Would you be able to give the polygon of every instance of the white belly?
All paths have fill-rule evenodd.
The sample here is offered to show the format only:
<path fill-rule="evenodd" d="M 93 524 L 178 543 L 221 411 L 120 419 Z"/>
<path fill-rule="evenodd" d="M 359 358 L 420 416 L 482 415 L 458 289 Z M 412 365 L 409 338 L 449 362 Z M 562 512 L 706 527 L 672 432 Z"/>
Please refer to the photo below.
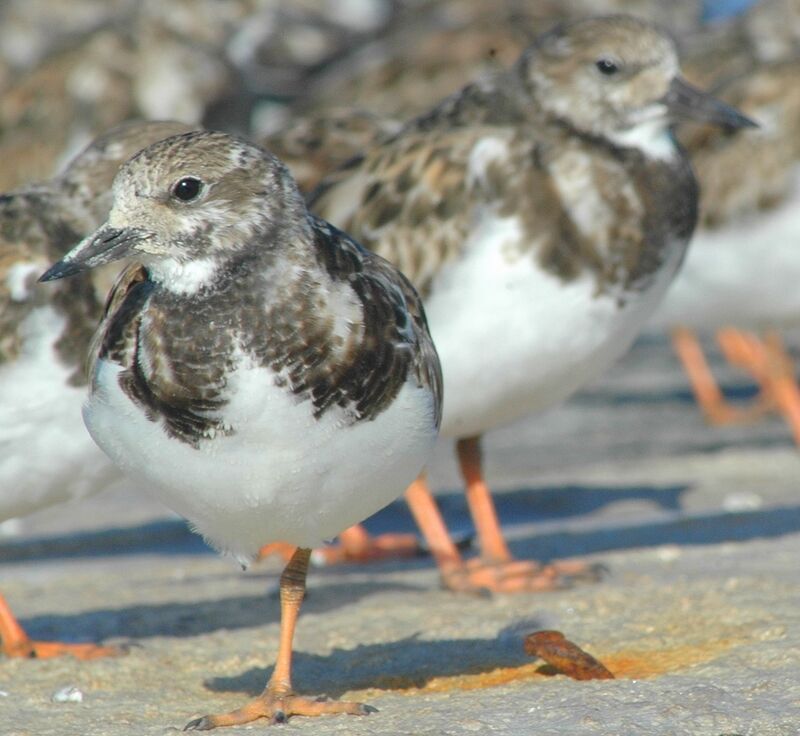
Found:
<path fill-rule="evenodd" d="M 374 513 L 397 497 L 422 469 L 435 442 L 430 394 L 406 383 L 391 406 L 374 419 L 347 426 L 339 409 L 328 410 L 319 421 L 312 418 L 310 402 L 298 403 L 287 391 L 274 387 L 271 373 L 263 368 L 240 369 L 228 383 L 233 398 L 223 411 L 234 434 L 201 441 L 199 449 L 167 436 L 159 423 L 149 421 L 118 387 L 118 366 L 100 361 L 96 369 L 97 386 L 83 410 L 86 424 L 97 443 L 125 472 L 143 478 L 161 500 L 188 519 L 213 545 L 242 559 L 250 558 L 264 543 L 279 540 L 303 546 L 314 546 Z"/>
<path fill-rule="evenodd" d="M 700 329 L 714 329 L 731 325 L 747 328 L 791 326 L 800 322 L 800 187 L 800 167 L 797 168 L 791 196 L 777 208 L 768 212 L 754 214 L 716 230 L 700 230 L 691 242 L 685 264 L 653 318 L 652 327 L 660 330 L 678 324 Z"/>
<path fill-rule="evenodd" d="M 596 297 L 594 279 L 588 275 L 566 283 L 540 269 L 533 255 L 528 252 L 509 262 L 502 238 L 514 243 L 521 233 L 515 220 L 485 218 L 468 243 L 467 257 L 445 270 L 434 284 L 426 308 L 432 335 L 440 356 L 444 377 L 444 406 L 442 434 L 453 437 L 473 436 L 560 402 L 604 370 L 626 350 L 663 295 L 680 258 L 680 248 L 674 248 L 673 264 L 666 264 L 645 293 L 628 295 L 624 307 L 611 295 Z"/>
<path fill-rule="evenodd" d="M 121 474 L 95 445 L 81 421 L 81 407 L 86 395 L 85 387 L 76 388 L 66 383 L 71 371 L 64 366 L 53 347 L 63 328 L 63 320 L 51 307 L 41 307 L 30 314 L 22 325 L 23 348 L 17 359 L 0 367 L 0 520 L 21 516 L 54 504 L 98 492 L 120 478 Z"/>

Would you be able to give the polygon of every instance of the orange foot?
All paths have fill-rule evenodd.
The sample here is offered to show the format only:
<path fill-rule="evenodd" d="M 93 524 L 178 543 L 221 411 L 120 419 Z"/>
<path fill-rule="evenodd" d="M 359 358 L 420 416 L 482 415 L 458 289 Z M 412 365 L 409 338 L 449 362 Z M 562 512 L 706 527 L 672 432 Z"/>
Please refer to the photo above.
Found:
<path fill-rule="evenodd" d="M 287 562 L 289 561 L 297 548 L 293 545 L 283 542 L 275 542 L 262 546 L 256 556 L 255 561 L 259 562 L 273 555 L 277 555 Z"/>
<path fill-rule="evenodd" d="M 415 534 L 388 533 L 372 537 L 362 525 L 355 525 L 342 532 L 339 538 L 340 543 L 315 550 L 312 554 L 312 561 L 318 565 L 331 565 L 352 562 L 363 563 L 388 559 L 414 557 L 422 554 L 419 540 Z"/>
<path fill-rule="evenodd" d="M 69 655 L 81 660 L 87 660 L 125 655 L 127 651 L 126 647 L 106 646 L 89 643 L 68 643 L 44 641 L 34 641 L 27 638 L 23 641 L 18 641 L 8 645 L 3 644 L 3 653 L 9 657 L 35 658 L 40 659 Z"/>
<path fill-rule="evenodd" d="M 78 659 L 85 660 L 111 656 L 118 656 L 127 653 L 127 648 L 92 644 L 70 644 L 57 642 L 32 641 L 14 615 L 4 597 L 0 593 L 0 640 L 2 644 L 2 652 L 9 657 L 36 658 L 48 658 L 65 655 L 70 655 Z"/>
<path fill-rule="evenodd" d="M 372 537 L 362 525 L 356 525 L 346 530 L 339 535 L 340 544 L 330 545 L 313 550 L 311 561 L 318 566 L 326 566 L 347 563 L 364 563 L 388 559 L 406 558 L 418 556 L 423 554 L 418 537 L 414 534 L 388 533 Z M 257 560 L 262 560 L 271 555 L 277 554 L 287 561 L 291 558 L 296 548 L 286 543 L 278 542 L 263 546 L 257 556 Z"/>
<path fill-rule="evenodd" d="M 374 707 L 357 702 L 331 701 L 324 699 L 313 699 L 299 696 L 289 693 L 282 694 L 266 691 L 257 698 L 249 702 L 241 708 L 225 714 L 207 715 L 189 722 L 182 730 L 209 730 L 219 727 L 245 724 L 263 718 L 269 719 L 270 724 L 284 723 L 293 715 L 310 716 L 333 715 L 337 714 L 366 715 L 378 711 Z"/>
<path fill-rule="evenodd" d="M 538 592 L 564 589 L 579 581 L 594 582 L 601 578 L 606 569 L 601 565 L 592 565 L 581 562 L 561 562 L 543 565 L 531 561 L 513 560 L 498 562 L 478 558 L 442 569 L 442 583 L 445 588 L 452 591 L 482 594 L 488 592 L 505 593 Z"/>

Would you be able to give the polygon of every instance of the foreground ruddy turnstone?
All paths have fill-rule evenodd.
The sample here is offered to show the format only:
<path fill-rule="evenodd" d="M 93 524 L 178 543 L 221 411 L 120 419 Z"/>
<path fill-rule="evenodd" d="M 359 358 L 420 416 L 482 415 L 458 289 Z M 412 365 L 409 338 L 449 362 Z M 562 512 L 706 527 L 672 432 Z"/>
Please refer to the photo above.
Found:
<path fill-rule="evenodd" d="M 800 292 L 795 288 L 800 278 L 800 219 L 797 214 L 800 201 L 800 59 L 791 59 L 766 64 L 750 59 L 750 69 L 720 86 L 719 94 L 762 122 L 761 129 L 752 133 L 720 131 L 703 127 L 687 131 L 684 140 L 696 166 L 701 184 L 701 221 L 684 266 L 652 320 L 653 328 L 672 328 L 674 345 L 685 366 L 701 408 L 712 424 L 751 419 L 767 408 L 776 407 L 786 417 L 796 440 L 800 444 L 800 395 L 790 362 L 777 341 L 763 339 L 754 332 L 796 325 L 800 317 Z M 755 404 L 742 408 L 728 404 L 713 378 L 696 337 L 689 330 L 716 331 L 724 354 L 752 374 L 763 389 Z"/>
<path fill-rule="evenodd" d="M 481 469 L 480 436 L 489 429 L 560 402 L 599 373 L 624 352 L 656 306 L 681 263 L 697 214 L 697 185 L 687 157 L 671 135 L 671 125 L 690 118 L 739 128 L 754 125 L 737 111 L 687 84 L 680 76 L 674 42 L 647 23 L 627 16 L 608 16 L 561 25 L 538 38 L 513 67 L 468 86 L 325 179 L 309 201 L 313 210 L 345 229 L 406 273 L 422 295 L 442 362 L 446 389 L 442 434 L 457 440 L 457 451 L 481 548 L 481 559 L 466 565 L 448 535 L 422 477 L 408 491 L 407 498 L 438 563 L 446 585 L 452 589 L 537 590 L 560 585 L 560 573 L 585 570 L 574 563 L 546 567 L 511 560 Z"/>
<path fill-rule="evenodd" d="M 237 712 L 193 720 L 186 728 L 205 729 L 268 717 L 278 722 L 293 714 L 366 713 L 368 708 L 358 703 L 321 702 L 293 695 L 290 677 L 292 636 L 304 589 L 311 548 L 388 504 L 419 473 L 435 442 L 441 413 L 441 374 L 420 301 L 412 286 L 396 269 L 308 211 L 287 169 L 267 151 L 221 133 L 195 132 L 169 138 L 142 151 L 123 166 L 114 183 L 114 203 L 107 222 L 40 277 L 48 282 L 125 257 L 142 263 L 126 269 L 112 291 L 91 354 L 91 388 L 84 410 L 85 423 L 96 442 L 120 468 L 157 490 L 158 497 L 184 516 L 216 547 L 247 561 L 269 540 L 285 540 L 299 547 L 281 576 L 281 643 L 273 676 L 261 696 Z"/>
<path fill-rule="evenodd" d="M 162 138 L 191 129 L 188 125 L 166 122 L 130 122 L 112 129 L 92 142 L 54 179 L 0 196 L 0 408 L 0 522 L 61 502 L 98 492 L 120 477 L 119 471 L 98 450 L 81 425 L 80 410 L 85 394 L 85 359 L 91 337 L 99 321 L 106 288 L 103 273 L 94 280 L 87 275 L 48 289 L 34 285 L 37 274 L 105 220 L 111 205 L 110 185 L 120 165 L 141 148 Z M 0 596 L 0 639 L 5 655 L 45 657 L 65 653 L 90 658 L 115 651 L 109 647 L 31 641 Z"/>

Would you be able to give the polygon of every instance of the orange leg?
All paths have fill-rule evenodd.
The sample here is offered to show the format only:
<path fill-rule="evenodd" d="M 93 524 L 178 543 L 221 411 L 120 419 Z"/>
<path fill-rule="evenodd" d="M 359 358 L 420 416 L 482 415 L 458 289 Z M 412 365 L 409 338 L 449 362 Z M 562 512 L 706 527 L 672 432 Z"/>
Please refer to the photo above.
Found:
<path fill-rule="evenodd" d="M 770 333 L 765 339 L 764 344 L 771 385 L 771 389 L 776 405 L 791 429 L 795 443 L 800 446 L 800 392 L 793 363 L 778 333 Z"/>
<path fill-rule="evenodd" d="M 731 406 L 725 399 L 710 369 L 698 340 L 692 331 L 685 328 L 675 328 L 672 332 L 673 347 L 687 374 L 696 400 L 708 422 L 717 425 L 751 421 L 763 415 L 771 406 L 771 398 L 763 382 L 761 395 L 749 409 L 739 409 Z M 749 337 L 743 333 L 731 330 L 718 332 L 718 339 L 726 357 L 730 362 L 744 367 L 752 365 L 752 354 L 755 346 Z"/>
<path fill-rule="evenodd" d="M 511 561 L 511 555 L 501 530 L 494 503 L 488 487 L 483 477 L 480 437 L 458 439 L 456 449 L 463 478 L 465 482 L 467 502 L 477 531 L 482 557 L 487 561 L 501 563 Z"/>
<path fill-rule="evenodd" d="M 415 521 L 428 545 L 439 569 L 445 579 L 450 574 L 463 568 L 464 562 L 446 527 L 444 520 L 430 491 L 424 472 L 408 488 L 405 493 L 405 497 Z"/>
<path fill-rule="evenodd" d="M 85 660 L 111 656 L 118 656 L 126 652 L 124 648 L 91 644 L 72 644 L 57 642 L 34 641 L 30 639 L 12 612 L 4 597 L 0 593 L 0 637 L 3 653 L 9 657 L 48 658 L 67 654 L 77 658 Z"/>
<path fill-rule="evenodd" d="M 261 694 L 238 709 L 225 714 L 209 715 L 190 721 L 183 730 L 208 730 L 219 727 L 245 724 L 263 718 L 269 719 L 271 723 L 283 723 L 292 715 L 316 716 L 334 714 L 366 715 L 377 710 L 369 706 L 355 702 L 325 701 L 294 695 L 291 681 L 291 667 L 293 639 L 297 619 L 305 592 L 307 571 L 312 550 L 298 547 L 280 577 L 281 623 L 278 654 L 272 676 Z"/>
<path fill-rule="evenodd" d="M 487 590 L 506 593 L 560 589 L 575 579 L 596 580 L 601 572 L 601 567 L 579 562 L 562 561 L 544 566 L 534 561 L 513 560 L 501 530 L 494 503 L 489 489 L 483 477 L 480 438 L 475 437 L 458 440 L 456 448 L 459 462 L 465 482 L 468 505 L 477 531 L 481 554 L 480 558 L 469 561 L 459 569 L 447 574 L 443 573 L 446 585 L 452 589 L 477 591 Z"/>
<path fill-rule="evenodd" d="M 408 489 L 405 496 L 415 520 L 435 559 L 445 587 L 453 591 L 477 593 L 489 591 L 510 593 L 514 592 L 550 590 L 565 586 L 569 575 L 586 574 L 587 565 L 566 563 L 544 567 L 532 562 L 513 560 L 502 537 L 491 496 L 482 478 L 479 461 L 480 453 L 477 439 L 459 443 L 459 454 L 467 458 L 467 468 L 462 467 L 468 482 L 468 499 L 483 550 L 490 550 L 479 559 L 464 561 L 448 532 L 442 516 L 428 486 L 425 476 L 421 475 Z M 597 577 L 597 570 L 592 570 L 592 577 Z"/>

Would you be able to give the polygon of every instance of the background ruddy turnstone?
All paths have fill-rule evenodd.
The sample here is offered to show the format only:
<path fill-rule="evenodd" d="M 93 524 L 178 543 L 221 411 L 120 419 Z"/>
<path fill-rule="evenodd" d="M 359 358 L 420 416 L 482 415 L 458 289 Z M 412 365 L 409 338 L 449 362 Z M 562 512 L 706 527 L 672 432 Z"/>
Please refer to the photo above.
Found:
<path fill-rule="evenodd" d="M 47 264 L 58 258 L 104 221 L 111 206 L 110 186 L 120 165 L 141 148 L 162 138 L 191 129 L 188 125 L 166 122 L 129 122 L 106 132 L 75 157 L 57 178 L 0 196 L 0 415 L 0 521 L 18 517 L 57 503 L 98 492 L 120 477 L 119 471 L 98 450 L 81 425 L 80 410 L 85 394 L 86 379 L 84 365 L 91 337 L 101 316 L 104 296 L 111 282 L 107 273 L 85 275 L 49 289 L 35 286 L 35 278 Z M 0 638 L 5 655 L 45 657 L 65 653 L 84 658 L 113 653 L 113 648 L 30 640 L 0 595 Z"/>
<path fill-rule="evenodd" d="M 309 214 L 287 168 L 262 149 L 221 133 L 195 132 L 169 138 L 142 151 L 124 165 L 114 181 L 114 204 L 106 224 L 40 277 L 47 282 L 126 257 L 143 263 L 126 268 L 112 292 L 92 350 L 91 387 L 83 415 L 92 437 L 117 465 L 157 490 L 159 497 L 188 519 L 213 545 L 246 561 L 267 541 L 283 539 L 299 547 L 281 576 L 281 642 L 274 672 L 263 694 L 237 712 L 193 720 L 186 728 L 204 729 L 247 722 L 264 716 L 278 722 L 293 714 L 366 713 L 369 708 L 357 703 L 321 702 L 293 695 L 290 678 L 292 637 L 304 590 L 311 548 L 388 504 L 419 473 L 434 445 L 441 413 L 441 374 L 420 301 L 410 283 L 388 262 L 364 249 L 325 222 Z"/>
<path fill-rule="evenodd" d="M 562 401 L 609 365 L 626 350 L 663 295 L 681 262 L 697 216 L 697 185 L 688 160 L 671 135 L 670 127 L 679 120 L 696 119 L 738 128 L 754 125 L 748 118 L 681 80 L 674 42 L 647 23 L 627 16 L 608 16 L 561 25 L 537 39 L 513 67 L 473 83 L 410 123 L 397 135 L 373 147 L 324 180 L 310 200 L 312 208 L 400 267 L 424 297 L 446 384 L 442 434 L 454 439 L 481 548 L 481 559 L 465 565 L 444 526 L 422 477 L 408 490 L 407 499 L 437 561 L 446 585 L 452 589 L 537 590 L 559 586 L 561 573 L 582 573 L 587 567 L 571 563 L 544 567 L 512 560 L 482 476 L 479 438 L 486 430 Z"/>
<path fill-rule="evenodd" d="M 800 395 L 791 364 L 776 335 L 767 341 L 756 335 L 757 331 L 796 325 L 800 319 L 800 295 L 796 287 L 800 277 L 800 223 L 796 214 L 800 195 L 800 61 L 797 57 L 768 63 L 750 59 L 750 68 L 718 88 L 723 98 L 759 120 L 762 128 L 754 132 L 725 131 L 704 127 L 686 131 L 684 141 L 694 161 L 701 184 L 701 221 L 684 265 L 652 321 L 653 327 L 672 328 L 675 348 L 685 366 L 701 409 L 712 424 L 751 419 L 773 405 L 782 412 L 800 444 Z M 722 352 L 757 378 L 763 389 L 757 402 L 742 409 L 726 402 L 706 363 L 699 343 L 690 330 L 717 331 Z"/>

